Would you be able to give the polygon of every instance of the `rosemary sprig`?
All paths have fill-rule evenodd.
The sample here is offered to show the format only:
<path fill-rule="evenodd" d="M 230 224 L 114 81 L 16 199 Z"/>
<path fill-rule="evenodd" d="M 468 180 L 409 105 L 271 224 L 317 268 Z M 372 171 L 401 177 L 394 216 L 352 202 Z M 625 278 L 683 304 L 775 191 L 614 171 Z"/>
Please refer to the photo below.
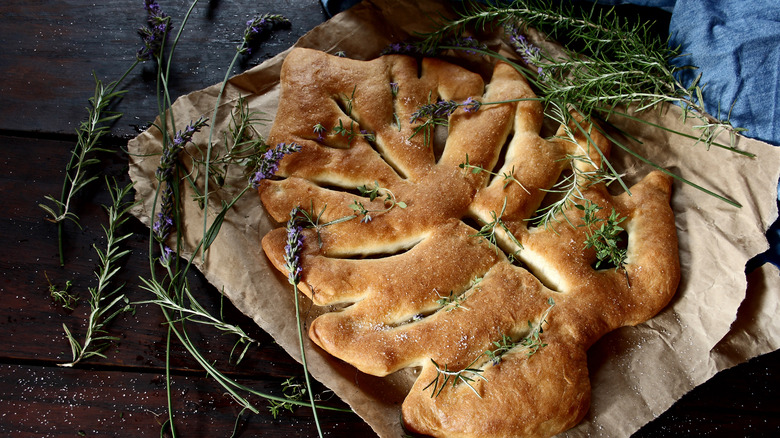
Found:
<path fill-rule="evenodd" d="M 128 211 L 134 204 L 123 201 L 132 188 L 132 183 L 122 188 L 114 181 L 113 186 L 106 180 L 106 184 L 112 199 L 112 206 L 104 206 L 108 216 L 108 227 L 102 226 L 106 236 L 106 250 L 102 250 L 93 245 L 100 261 L 100 265 L 95 273 L 97 280 L 97 286 L 89 288 L 90 295 L 88 300 L 90 311 L 87 323 L 87 331 L 83 342 L 79 342 L 64 323 L 63 328 L 72 350 L 72 361 L 61 365 L 65 367 L 71 367 L 85 359 L 96 356 L 105 357 L 102 352 L 111 342 L 119 338 L 107 335 L 105 328 L 119 313 L 130 310 L 127 298 L 120 292 L 122 285 L 109 291 L 110 282 L 120 269 L 118 262 L 131 251 L 121 250 L 119 244 L 133 234 L 117 235 L 118 228 L 128 219 Z"/>
<path fill-rule="evenodd" d="M 446 364 L 442 368 L 434 359 L 430 359 L 434 366 L 437 373 L 435 377 L 422 391 L 426 390 L 430 387 L 432 387 L 431 397 L 433 398 L 439 395 L 448 383 L 453 387 L 462 382 L 466 385 L 481 399 L 481 396 L 474 387 L 472 383 L 479 379 L 486 381 L 488 380 L 482 375 L 485 369 L 477 368 L 473 368 L 473 365 L 483 356 L 481 355 L 462 370 L 454 371 L 450 371 Z"/>
<path fill-rule="evenodd" d="M 252 345 L 259 345 L 258 341 L 249 336 L 238 326 L 226 322 L 220 318 L 214 316 L 204 307 L 200 304 L 192 294 L 189 286 L 186 282 L 182 288 L 183 296 L 176 299 L 170 294 L 160 282 L 141 279 L 144 284 L 141 288 L 152 293 L 157 299 L 137 302 L 134 304 L 154 304 L 167 309 L 173 315 L 179 315 L 179 319 L 170 322 L 192 322 L 212 327 L 224 334 L 236 336 L 236 341 L 231 352 L 231 358 L 239 347 L 244 345 L 235 363 L 239 363 Z M 165 267 L 170 268 L 171 264 L 166 261 Z M 169 275 L 173 273 L 169 271 Z"/>
<path fill-rule="evenodd" d="M 550 312 L 556 304 L 551 296 L 548 300 L 549 306 L 542 315 L 536 325 L 528 320 L 529 333 L 524 337 L 516 341 L 506 334 L 501 334 L 501 339 L 493 342 L 495 349 L 485 351 L 485 353 L 494 366 L 501 362 L 503 356 L 510 351 L 519 347 L 523 349 L 528 357 L 534 354 L 540 349 L 548 345 L 541 341 L 540 335 L 543 333 L 543 327 Z"/>
<path fill-rule="evenodd" d="M 40 203 L 39 207 L 46 211 L 50 216 L 49 220 L 57 224 L 58 228 L 58 248 L 60 264 L 64 266 L 63 239 L 63 223 L 66 219 L 71 221 L 80 227 L 78 216 L 73 212 L 72 203 L 76 194 L 99 177 L 95 175 L 91 175 L 87 172 L 88 168 L 100 162 L 93 154 L 97 152 L 113 152 L 101 147 L 102 137 L 110 132 L 110 125 L 123 114 L 109 110 L 110 105 L 123 96 L 127 90 L 117 90 L 118 86 L 124 79 L 138 64 L 137 59 L 119 79 L 106 85 L 93 73 L 95 87 L 93 95 L 89 100 L 90 105 L 86 108 L 87 112 L 87 119 L 80 124 L 76 131 L 77 137 L 77 142 L 70 159 L 65 169 L 65 176 L 59 200 L 50 194 L 44 197 L 51 205 Z"/>
<path fill-rule="evenodd" d="M 540 336 L 543 332 L 543 327 L 550 312 L 556 303 L 551 296 L 547 301 L 548 307 L 541 316 L 537 325 L 528 320 L 529 332 L 525 337 L 515 341 L 509 336 L 502 334 L 502 339 L 492 342 L 496 348 L 492 350 L 487 350 L 481 354 L 463 369 L 456 371 L 449 370 L 448 365 L 440 366 L 434 359 L 430 359 L 436 369 L 436 375 L 432 381 L 421 390 L 425 391 L 432 386 L 431 398 L 437 397 L 448 383 L 453 387 L 462 382 L 468 386 L 480 399 L 481 397 L 472 383 L 479 379 L 488 382 L 487 378 L 483 374 L 485 370 L 484 364 L 478 367 L 474 366 L 486 355 L 489 363 L 496 366 L 502 360 L 502 356 L 508 352 L 519 347 L 526 351 L 527 356 L 531 356 L 547 345 L 542 342 Z"/>
<path fill-rule="evenodd" d="M 530 219 L 537 226 L 549 227 L 553 222 L 558 222 L 560 217 L 570 223 L 572 223 L 566 215 L 567 208 L 571 205 L 576 205 L 579 200 L 585 201 L 584 191 L 589 187 L 595 184 L 604 184 L 608 186 L 617 180 L 617 176 L 596 165 L 589 155 L 567 155 L 564 159 L 570 163 L 571 173 L 563 176 L 553 187 L 544 191 L 559 194 L 558 198 L 550 204 L 538 210 L 536 216 Z"/>

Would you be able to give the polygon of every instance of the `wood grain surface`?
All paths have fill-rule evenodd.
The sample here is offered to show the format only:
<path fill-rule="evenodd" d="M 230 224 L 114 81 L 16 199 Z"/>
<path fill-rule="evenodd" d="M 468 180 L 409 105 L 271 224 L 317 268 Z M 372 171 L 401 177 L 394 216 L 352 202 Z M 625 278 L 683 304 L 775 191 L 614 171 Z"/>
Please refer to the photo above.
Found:
<path fill-rule="evenodd" d="M 70 369 L 57 366 L 70 359 L 70 349 L 63 333 L 63 323 L 79 337 L 84 335 L 87 288 L 93 286 L 97 259 L 93 245 L 103 245 L 106 214 L 100 205 L 111 203 L 102 180 L 91 185 L 76 197 L 75 211 L 81 218 L 81 227 L 65 223 L 65 265 L 59 265 L 56 228 L 37 205 L 49 194 L 58 194 L 63 184 L 64 169 L 76 140 L 74 133 L 94 88 L 93 73 L 106 82 L 119 78 L 132 62 L 141 42 L 135 30 L 145 22 L 142 0 L 101 2 L 81 0 L 6 0 L 0 4 L 0 141 L 0 198 L 2 205 L 0 225 L 0 435 L 19 437 L 64 436 L 158 437 L 167 417 L 166 368 L 166 330 L 160 310 L 154 305 L 136 305 L 133 312 L 120 314 L 108 328 L 120 339 L 105 352 L 107 357 L 90 359 Z M 317 0 L 259 1 L 211 1 L 197 3 L 177 48 L 170 87 L 173 98 L 221 81 L 240 41 L 246 21 L 258 13 L 279 13 L 292 20 L 292 28 L 275 32 L 252 56 L 244 58 L 232 73 L 238 73 L 286 49 L 308 31 L 328 18 Z M 634 436 L 639 437 L 714 436 L 775 436 L 780 430 L 780 353 L 774 352 L 723 372 L 687 395 Z M 249 436 L 280 437 L 317 435 L 310 410 L 301 407 L 273 418 L 262 399 L 251 399 L 262 411 L 257 414 L 246 413 L 210 379 L 178 343 L 172 343 L 170 364 L 176 429 L 183 437 L 214 437 Z M 192 337 L 207 357 L 229 376 L 258 390 L 280 395 L 283 380 L 302 377 L 302 368 L 250 320 L 240 313 L 197 273 L 190 277 L 197 299 L 260 341 L 238 365 L 229 360 L 233 340 L 209 329 L 192 325 Z M 122 151 L 127 141 L 157 115 L 153 64 L 139 66 L 123 85 L 128 91 L 116 109 L 123 113 L 104 145 L 117 152 L 101 154 L 101 173 L 127 183 L 127 157 Z M 121 230 L 133 234 L 125 246 L 132 251 L 117 277 L 132 303 L 151 298 L 137 279 L 148 274 L 148 230 L 133 218 Z M 371 437 L 371 429 L 353 413 L 319 412 L 326 437 Z M 71 311 L 54 303 L 48 292 L 49 283 L 62 287 L 68 279 L 83 301 Z M 189 2 L 164 0 L 160 3 L 178 28 Z M 319 384 L 314 388 L 328 406 L 346 407 Z"/>

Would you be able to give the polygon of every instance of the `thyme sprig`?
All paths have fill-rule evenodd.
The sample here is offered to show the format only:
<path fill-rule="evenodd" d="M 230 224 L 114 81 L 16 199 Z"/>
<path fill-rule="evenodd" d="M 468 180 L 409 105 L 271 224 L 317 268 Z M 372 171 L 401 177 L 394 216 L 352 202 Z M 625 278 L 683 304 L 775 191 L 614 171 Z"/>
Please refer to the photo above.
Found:
<path fill-rule="evenodd" d="M 64 323 L 63 328 L 72 351 L 72 361 L 61 365 L 65 367 L 71 367 L 85 359 L 96 356 L 105 357 L 102 351 L 118 338 L 107 334 L 106 327 L 117 315 L 131 309 L 124 294 L 120 293 L 123 285 L 110 289 L 112 280 L 120 269 L 117 263 L 131 251 L 121 249 L 119 245 L 133 234 L 118 235 L 118 230 L 128 219 L 128 213 L 134 204 L 130 202 L 125 202 L 124 198 L 129 194 L 132 188 L 132 184 L 120 188 L 115 180 L 112 186 L 106 178 L 106 184 L 112 199 L 112 204 L 104 207 L 108 215 L 108 226 L 102 226 L 107 240 L 104 251 L 93 245 L 100 261 L 100 265 L 95 273 L 97 280 L 97 285 L 89 288 L 90 294 L 88 300 L 90 310 L 87 322 L 87 330 L 83 343 L 78 340 Z"/>
<path fill-rule="evenodd" d="M 459 168 L 464 169 L 464 171 L 468 171 L 474 174 L 486 173 L 486 174 L 497 177 L 500 176 L 504 181 L 504 189 L 512 183 L 515 183 L 528 194 L 531 194 L 526 187 L 518 180 L 514 176 L 515 167 L 513 166 L 509 172 L 504 172 L 500 174 L 491 171 L 479 165 L 474 165 L 470 163 L 468 154 L 466 154 L 466 159 L 464 163 L 459 164 Z"/>
<path fill-rule="evenodd" d="M 437 303 L 440 307 L 448 312 L 452 311 L 456 309 L 471 310 L 463 304 L 467 298 L 466 294 L 454 295 L 454 291 L 450 291 L 448 296 L 438 295 L 440 297 L 437 301 Z"/>
<path fill-rule="evenodd" d="M 370 142 L 376 141 L 376 137 L 374 133 L 362 129 L 358 130 L 355 125 L 355 121 L 351 119 L 349 128 L 345 127 L 342 120 L 339 118 L 338 124 L 332 130 L 333 133 L 347 138 L 348 143 L 351 143 L 357 137 L 361 137 Z M 315 125 L 314 132 L 319 133 L 318 125 Z"/>
<path fill-rule="evenodd" d="M 294 378 L 291 377 L 282 382 L 282 393 L 286 400 L 284 401 L 269 400 L 268 409 L 275 420 L 280 414 L 282 410 L 286 410 L 292 413 L 296 405 L 292 402 L 298 402 L 302 400 L 307 393 L 307 389 L 303 384 L 295 382 Z"/>
<path fill-rule="evenodd" d="M 586 249 L 593 248 L 596 252 L 597 261 L 595 266 L 598 270 L 602 263 L 614 266 L 616 270 L 623 269 L 625 261 L 627 257 L 627 248 L 621 246 L 621 234 L 625 230 L 620 225 L 626 218 L 620 216 L 614 208 L 611 211 L 610 215 L 605 219 L 600 218 L 596 213 L 603 208 L 592 202 L 588 201 L 583 204 L 578 204 L 573 205 L 578 209 L 583 211 L 583 223 L 581 226 L 586 227 L 587 233 L 585 244 Z"/>
<path fill-rule="evenodd" d="M 250 109 L 245 96 L 239 96 L 237 100 L 233 111 L 230 115 L 230 122 L 224 135 L 224 141 L 225 147 L 224 151 L 218 151 L 208 162 L 211 177 L 219 188 L 224 188 L 229 174 L 232 168 L 237 167 L 244 170 L 244 176 L 248 178 L 252 174 L 258 170 L 261 162 L 260 158 L 269 148 L 258 128 L 271 120 L 264 118 L 264 113 Z M 195 164 L 195 173 L 193 180 L 199 179 L 200 170 L 205 168 L 207 160 L 203 157 L 192 156 Z M 202 194 L 197 194 L 195 199 L 202 204 Z M 192 184 L 193 189 L 199 193 L 198 185 Z"/>
<path fill-rule="evenodd" d="M 384 200 L 385 208 L 379 209 L 367 209 L 361 201 L 354 200 L 350 207 L 355 211 L 358 216 L 363 216 L 361 222 L 366 223 L 371 221 L 374 215 L 386 213 L 396 207 L 403 209 L 407 207 L 406 203 L 402 201 L 397 201 L 395 195 L 391 190 L 381 187 L 376 181 L 373 187 L 367 185 L 359 186 L 357 189 L 363 196 L 368 197 L 370 201 L 374 201 L 380 194 L 384 193 Z"/>

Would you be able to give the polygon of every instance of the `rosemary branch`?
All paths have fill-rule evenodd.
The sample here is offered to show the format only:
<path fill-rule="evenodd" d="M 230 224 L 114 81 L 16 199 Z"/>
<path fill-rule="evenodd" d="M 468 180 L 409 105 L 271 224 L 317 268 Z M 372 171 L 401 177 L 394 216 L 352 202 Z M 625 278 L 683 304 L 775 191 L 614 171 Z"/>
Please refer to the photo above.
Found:
<path fill-rule="evenodd" d="M 132 190 L 132 184 L 120 188 L 115 180 L 112 186 L 106 178 L 106 184 L 112 199 L 112 206 L 104 206 L 108 216 L 108 227 L 102 226 L 106 236 L 106 248 L 102 250 L 93 245 L 100 261 L 100 265 L 95 273 L 97 280 L 97 286 L 89 288 L 90 295 L 89 300 L 90 311 L 87 323 L 87 331 L 83 342 L 79 342 L 64 323 L 63 328 L 72 350 L 72 361 L 61 365 L 65 367 L 71 367 L 85 359 L 96 356 L 105 357 L 102 351 L 109 346 L 110 342 L 119 338 L 107 335 L 105 328 L 118 314 L 130 309 L 125 296 L 119 293 L 123 286 L 121 285 L 109 291 L 110 282 L 120 269 L 118 265 L 120 259 L 127 255 L 130 251 L 120 249 L 119 244 L 133 234 L 117 235 L 118 228 L 128 219 L 128 211 L 135 203 L 122 201 Z"/>
<path fill-rule="evenodd" d="M 108 110 L 110 105 L 125 94 L 126 90 L 117 90 L 118 86 L 124 79 L 138 64 L 137 59 L 119 79 L 106 85 L 93 73 L 95 87 L 93 95 L 89 100 L 90 105 L 86 109 L 88 114 L 87 119 L 80 124 L 76 131 L 77 137 L 77 143 L 66 166 L 64 181 L 59 199 L 51 195 L 44 196 L 50 205 L 42 203 L 38 206 L 49 214 L 49 220 L 57 224 L 58 228 L 58 248 L 60 264 L 64 266 L 63 239 L 63 222 L 67 219 L 79 226 L 79 218 L 72 210 L 72 202 L 76 194 L 86 186 L 98 178 L 97 175 L 88 175 L 87 168 L 101 162 L 93 156 L 96 151 L 113 152 L 101 147 L 101 141 L 103 136 L 109 133 L 111 123 L 120 118 L 122 114 Z"/>
<path fill-rule="evenodd" d="M 468 365 L 461 370 L 451 371 L 446 363 L 442 368 L 432 357 L 430 360 L 436 371 L 436 375 L 432 381 L 421 390 L 424 391 L 432 387 L 431 398 L 437 397 L 449 382 L 453 388 L 460 383 L 467 385 L 472 392 L 480 398 L 482 397 L 472 384 L 478 379 L 488 382 L 487 378 L 483 375 L 486 364 L 496 365 L 501 362 L 503 356 L 510 351 L 521 349 L 525 351 L 528 358 L 547 345 L 541 341 L 540 336 L 543 332 L 543 325 L 547 322 L 546 320 L 555 304 L 551 296 L 547 301 L 548 307 L 535 324 L 528 320 L 529 333 L 524 337 L 516 341 L 506 334 L 501 334 L 501 339 L 493 342 L 495 349 L 485 351 L 478 356 Z M 476 366 L 486 355 L 489 360 Z"/>

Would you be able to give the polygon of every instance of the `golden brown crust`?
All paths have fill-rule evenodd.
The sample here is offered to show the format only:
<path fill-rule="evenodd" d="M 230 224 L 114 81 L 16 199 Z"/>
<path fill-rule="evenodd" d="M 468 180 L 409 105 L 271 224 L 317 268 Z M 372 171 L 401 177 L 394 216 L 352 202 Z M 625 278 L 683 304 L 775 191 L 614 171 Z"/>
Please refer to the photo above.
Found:
<path fill-rule="evenodd" d="M 447 139 L 439 159 L 425 134 L 413 135 L 420 124 L 409 121 L 413 112 L 431 99 L 498 101 L 535 98 L 526 81 L 510 66 L 498 62 L 487 87 L 478 75 L 443 61 L 424 59 L 418 72 L 417 60 L 401 56 L 388 56 L 369 61 L 354 61 L 304 49 L 293 49 L 282 68 L 281 102 L 268 143 L 297 142 L 303 149 L 282 161 L 278 180 L 262 182 L 258 191 L 267 210 L 278 222 L 286 221 L 292 208 L 301 207 L 330 225 L 305 229 L 300 290 L 320 306 L 339 305 L 348 307 L 319 316 L 310 326 L 309 335 L 323 349 L 366 373 L 381 376 L 409 367 L 420 367 L 420 375 L 402 406 L 404 422 L 410 430 L 434 436 L 463 437 L 510 436 L 550 436 L 574 426 L 587 412 L 590 395 L 586 351 L 590 345 L 610 330 L 648 320 L 667 304 L 676 290 L 680 275 L 674 219 L 669 203 L 671 182 L 662 172 L 653 172 L 624 195 L 612 196 L 602 184 L 589 185 L 556 216 L 553 227 L 528 226 L 531 218 L 570 162 L 566 158 L 576 154 L 588 158 L 574 162 L 582 172 L 593 171 L 610 152 L 607 140 L 583 120 L 574 118 L 590 132 L 590 140 L 579 131 L 573 141 L 541 138 L 542 107 L 535 99 L 485 106 L 473 113 L 458 109 L 449 118 Z M 624 268 L 593 269 L 596 253 L 583 245 L 589 232 L 575 203 L 599 205 L 599 218 L 606 219 L 613 209 L 621 216 L 629 239 Z M 286 232 L 282 227 L 266 235 L 261 244 L 272 263 L 283 273 Z M 543 328 L 539 350 L 516 346 L 494 362 L 486 353 L 503 341 L 517 342 L 533 334 L 536 326 Z M 356 192 L 356 186 L 378 184 L 380 196 L 372 201 Z M 473 377 L 472 387 L 463 383 L 440 385 L 446 375 Z M 369 131 L 376 138 L 333 132 L 336 126 Z M 370 221 L 350 207 L 356 200 L 373 212 Z M 311 128 L 320 123 L 329 131 L 320 138 Z M 513 176 L 508 181 L 480 169 Z M 397 95 L 391 91 L 390 83 L 398 83 Z M 384 200 L 387 195 L 404 206 Z"/>

